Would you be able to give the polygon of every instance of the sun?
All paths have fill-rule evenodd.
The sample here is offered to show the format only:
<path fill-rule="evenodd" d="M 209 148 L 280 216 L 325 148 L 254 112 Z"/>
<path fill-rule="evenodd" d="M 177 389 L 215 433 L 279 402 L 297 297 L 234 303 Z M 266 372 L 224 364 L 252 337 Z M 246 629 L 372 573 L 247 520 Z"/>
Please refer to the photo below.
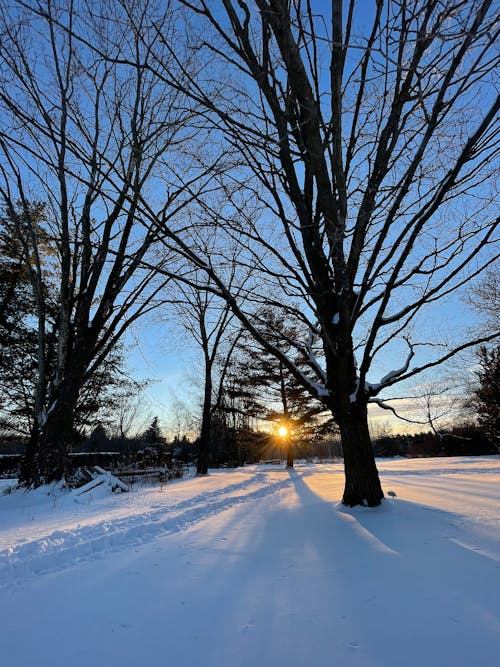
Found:
<path fill-rule="evenodd" d="M 280 426 L 278 430 L 279 435 L 282 437 L 284 437 L 288 435 L 288 428 L 285 426 Z"/>

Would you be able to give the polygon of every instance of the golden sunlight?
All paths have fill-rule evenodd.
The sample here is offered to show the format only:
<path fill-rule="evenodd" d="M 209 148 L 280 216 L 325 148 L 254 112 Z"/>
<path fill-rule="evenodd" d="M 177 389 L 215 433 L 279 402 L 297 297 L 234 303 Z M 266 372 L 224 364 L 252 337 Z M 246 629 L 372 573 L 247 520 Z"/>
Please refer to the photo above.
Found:
<path fill-rule="evenodd" d="M 280 426 L 278 430 L 279 435 L 282 437 L 284 437 L 288 435 L 288 428 L 285 426 Z"/>

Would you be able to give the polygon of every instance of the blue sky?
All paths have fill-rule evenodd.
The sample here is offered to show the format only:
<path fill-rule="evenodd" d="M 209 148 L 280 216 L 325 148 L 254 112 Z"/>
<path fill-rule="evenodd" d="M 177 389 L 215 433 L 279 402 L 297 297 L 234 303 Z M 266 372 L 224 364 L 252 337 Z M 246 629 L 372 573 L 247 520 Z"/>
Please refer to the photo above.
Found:
<path fill-rule="evenodd" d="M 140 424 L 154 415 L 158 416 L 170 436 L 175 428 L 175 401 L 180 401 L 185 404 L 192 415 L 200 414 L 200 390 L 195 378 L 202 380 L 201 352 L 187 332 L 173 322 L 163 322 L 157 314 L 137 323 L 127 337 L 128 363 L 134 377 L 154 380 L 146 392 L 147 403 Z M 462 393 L 463 387 L 455 387 L 457 365 L 461 366 L 465 376 L 469 374 L 468 369 L 474 365 L 473 353 L 469 352 L 448 365 L 435 368 L 414 378 L 403 385 L 393 386 L 390 396 L 406 396 L 422 392 L 432 384 L 450 386 L 450 396 Z M 438 333 L 444 336 L 463 332 L 470 326 L 477 325 L 477 316 L 457 293 L 445 303 L 436 305 L 428 322 L 434 334 Z M 375 423 L 389 423 L 398 432 L 427 430 L 427 426 L 413 425 L 397 419 L 389 412 L 374 405 L 370 409 L 370 419 Z M 370 379 L 375 382 L 387 373 L 396 368 L 404 361 L 406 351 L 402 343 L 399 359 L 389 353 L 381 354 Z M 393 403 L 400 413 L 410 419 L 423 420 L 423 400 L 405 400 Z M 444 421 L 456 415 L 454 399 L 436 397 L 433 401 L 436 415 L 446 412 Z M 449 411 L 442 408 L 450 405 Z"/>
<path fill-rule="evenodd" d="M 166 423 L 171 419 L 172 406 L 176 396 L 190 404 L 195 412 L 197 390 L 195 380 L 199 366 L 199 354 L 194 343 L 190 342 L 188 334 L 172 325 L 167 328 L 155 316 L 141 322 L 127 335 L 126 342 L 130 347 L 129 367 L 139 379 L 150 378 L 155 381 L 148 390 L 151 413 L 156 414 Z M 439 303 L 432 307 L 421 319 L 418 331 L 432 339 L 451 336 L 457 338 L 469 327 L 474 316 L 461 301 L 459 296 L 454 296 L 446 302 Z M 374 384 L 389 372 L 403 365 L 407 354 L 404 342 L 400 340 L 380 354 L 374 365 L 368 380 Z M 415 378 L 410 387 L 405 388 L 404 393 L 413 390 L 420 384 L 441 378 L 443 373 L 438 368 L 421 378 Z M 358 5 L 365 13 L 356 17 L 356 29 L 361 31 L 361 24 L 372 15 L 374 4 L 370 3 L 366 14 L 364 4 Z M 433 348 L 419 350 L 421 361 L 426 359 Z M 317 2 L 313 4 L 317 10 L 324 11 L 324 3 Z M 366 176 L 361 165 L 361 177 Z M 43 174 L 37 174 L 43 183 Z M 382 413 L 384 419 L 388 419 L 388 414 Z"/>

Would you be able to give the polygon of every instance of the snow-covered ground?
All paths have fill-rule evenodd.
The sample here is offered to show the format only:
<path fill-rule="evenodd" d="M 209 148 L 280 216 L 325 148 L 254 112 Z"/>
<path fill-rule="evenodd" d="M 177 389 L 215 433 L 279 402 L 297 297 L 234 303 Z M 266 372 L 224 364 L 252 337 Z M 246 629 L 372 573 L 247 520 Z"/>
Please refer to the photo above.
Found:
<path fill-rule="evenodd" d="M 145 488 L 114 496 L 102 489 L 75 499 L 75 494 L 13 494 L 0 496 L 0 663 L 6 667 L 159 667 L 306 667 L 494 667 L 500 660 L 500 457 L 379 461 L 384 490 L 397 493 L 376 509 L 340 507 L 343 479 L 340 465 L 300 465 L 293 472 L 265 466 L 213 472 L 207 478 L 184 479 L 160 488 Z"/>

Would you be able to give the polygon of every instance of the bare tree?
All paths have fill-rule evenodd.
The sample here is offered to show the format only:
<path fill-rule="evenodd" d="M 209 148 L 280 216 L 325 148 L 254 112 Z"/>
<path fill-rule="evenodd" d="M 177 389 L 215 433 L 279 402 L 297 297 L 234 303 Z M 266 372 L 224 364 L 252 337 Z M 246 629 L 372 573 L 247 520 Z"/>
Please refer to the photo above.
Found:
<path fill-rule="evenodd" d="M 477 328 L 483 330 L 494 332 L 498 330 L 500 319 L 500 266 L 498 264 L 487 270 L 486 274 L 467 291 L 465 297 L 466 304 L 470 305 L 479 317 Z"/>
<path fill-rule="evenodd" d="M 225 377 L 231 361 L 232 354 L 241 332 L 241 328 L 233 326 L 234 315 L 227 301 L 222 300 L 210 291 L 210 281 L 205 278 L 203 274 L 197 276 L 195 272 L 190 274 L 190 282 L 178 284 L 178 299 L 176 309 L 179 322 L 201 350 L 203 358 L 203 388 L 201 425 L 198 446 L 197 475 L 206 475 L 208 471 L 212 418 L 220 407 Z M 229 289 L 237 293 L 236 285 L 237 267 L 234 260 L 230 265 L 226 280 Z"/>
<path fill-rule="evenodd" d="M 193 193 L 186 193 L 187 177 L 180 178 L 187 164 L 183 146 L 190 140 L 185 126 L 192 113 L 180 94 L 155 78 L 148 69 L 151 46 L 159 29 L 165 44 L 174 39 L 179 55 L 181 46 L 169 8 L 157 14 L 153 2 L 100 2 L 98 13 L 86 2 L 69 3 L 57 0 L 30 3 L 14 0 L 0 8 L 0 197 L 22 247 L 36 306 L 38 346 L 37 377 L 33 430 L 21 479 L 26 486 L 37 485 L 64 477 L 76 403 L 83 384 L 106 358 L 130 324 L 156 306 L 165 276 L 158 280 L 154 270 L 143 267 L 153 248 L 155 232 L 141 225 L 144 198 L 148 194 L 148 211 L 155 209 L 155 218 L 167 226 L 179 214 Z M 57 277 L 56 358 L 50 363 L 46 356 L 47 325 L 45 279 L 49 271 Z M 36 229 L 30 217 L 32 200 L 46 202 L 43 221 L 38 224 L 57 246 L 57 255 L 51 259 L 41 255 Z M 172 73 L 176 66 L 167 49 L 156 45 L 170 65 Z M 203 177 L 193 164 L 190 173 L 202 187 Z M 88 42 L 100 45 L 100 55 L 88 47 Z M 156 186 L 161 189 L 161 199 L 152 196 Z M 155 262 L 168 262 L 168 258 L 155 256 Z"/>
<path fill-rule="evenodd" d="M 191 437 L 195 430 L 196 417 L 193 413 L 191 407 L 190 402 L 179 396 L 177 392 L 171 391 L 167 414 L 166 429 L 168 436 L 172 441 L 177 442 Z"/>
<path fill-rule="evenodd" d="M 282 311 L 302 326 L 303 336 L 289 343 L 309 367 L 304 373 L 291 358 L 264 338 L 243 294 L 236 297 L 224 283 L 213 258 L 205 258 L 187 240 L 182 250 L 203 268 L 241 321 L 268 351 L 280 359 L 302 384 L 331 410 L 341 430 L 346 479 L 343 502 L 348 505 L 378 505 L 383 497 L 366 422 L 369 401 L 391 408 L 381 392 L 443 363 L 465 348 L 493 337 L 495 332 L 436 345 L 436 333 L 426 324 L 434 309 L 491 263 L 498 253 L 493 182 L 498 154 L 498 96 L 494 84 L 499 26 L 493 0 L 405 0 L 375 3 L 367 16 L 366 2 L 332 0 L 327 13 L 316 13 L 310 0 L 219 0 L 182 0 L 191 13 L 191 43 L 207 55 L 204 77 L 191 78 L 188 93 L 201 106 L 239 162 L 222 184 L 230 201 L 223 210 L 212 211 L 222 239 L 225 235 L 239 242 L 261 283 L 261 302 Z M 223 97 L 213 98 L 204 85 L 210 75 L 218 81 Z M 175 85 L 159 56 L 154 66 L 158 77 Z M 397 356 L 402 359 L 379 379 L 373 374 Z M 211 204 L 205 199 L 200 206 L 204 216 Z"/>
<path fill-rule="evenodd" d="M 145 418 L 144 415 L 147 402 L 145 395 L 145 391 L 150 381 L 145 381 L 129 380 L 129 382 L 119 387 L 114 396 L 115 402 L 113 414 L 110 420 L 111 433 L 122 440 L 125 440 L 133 429 L 138 429 L 138 422 L 142 427 Z"/>

